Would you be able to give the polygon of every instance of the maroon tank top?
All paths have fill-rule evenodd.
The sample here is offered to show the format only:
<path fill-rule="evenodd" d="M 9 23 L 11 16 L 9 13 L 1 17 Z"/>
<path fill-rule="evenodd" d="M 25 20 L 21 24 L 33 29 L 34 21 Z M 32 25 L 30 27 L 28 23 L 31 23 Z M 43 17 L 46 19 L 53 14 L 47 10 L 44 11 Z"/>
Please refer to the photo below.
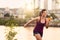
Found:
<path fill-rule="evenodd" d="M 41 23 L 41 17 L 39 22 L 38 20 L 36 23 L 36 27 L 34 29 L 35 32 L 39 32 L 43 33 L 43 29 L 46 23 L 46 19 L 45 18 L 45 23 Z"/>

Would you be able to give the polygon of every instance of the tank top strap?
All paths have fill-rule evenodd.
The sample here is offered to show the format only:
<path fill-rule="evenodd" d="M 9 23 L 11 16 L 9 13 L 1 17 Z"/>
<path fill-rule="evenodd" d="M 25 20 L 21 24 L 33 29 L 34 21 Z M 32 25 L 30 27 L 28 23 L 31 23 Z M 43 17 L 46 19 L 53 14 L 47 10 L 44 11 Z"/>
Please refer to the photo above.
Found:
<path fill-rule="evenodd" d="M 39 21 L 40 23 L 41 21 L 41 15 Z"/>
<path fill-rule="evenodd" d="M 46 17 L 45 19 L 45 25 L 46 23 Z"/>

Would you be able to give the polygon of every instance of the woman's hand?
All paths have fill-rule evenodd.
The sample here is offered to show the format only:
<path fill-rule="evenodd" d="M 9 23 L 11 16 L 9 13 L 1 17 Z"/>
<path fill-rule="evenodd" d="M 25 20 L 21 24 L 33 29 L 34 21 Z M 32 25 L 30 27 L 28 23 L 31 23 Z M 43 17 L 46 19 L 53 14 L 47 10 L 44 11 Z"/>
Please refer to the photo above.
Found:
<path fill-rule="evenodd" d="M 27 24 L 24 24 L 24 27 L 27 27 Z"/>
<path fill-rule="evenodd" d="M 48 29 L 48 26 L 46 26 L 46 29 Z"/>

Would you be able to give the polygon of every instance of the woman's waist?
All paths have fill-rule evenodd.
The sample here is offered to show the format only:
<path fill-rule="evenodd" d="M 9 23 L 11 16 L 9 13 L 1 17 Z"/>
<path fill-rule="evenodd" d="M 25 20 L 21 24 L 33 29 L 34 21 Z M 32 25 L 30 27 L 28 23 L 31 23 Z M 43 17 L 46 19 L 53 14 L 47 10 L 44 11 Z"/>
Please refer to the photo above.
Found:
<path fill-rule="evenodd" d="M 42 26 L 36 25 L 34 29 L 35 30 L 43 30 L 44 26 Z"/>
<path fill-rule="evenodd" d="M 43 30 L 40 30 L 34 29 L 33 32 L 43 32 Z"/>
<path fill-rule="evenodd" d="M 43 28 L 34 28 L 34 31 L 43 32 Z"/>
<path fill-rule="evenodd" d="M 38 24 L 34 27 L 44 27 L 46 25 L 41 24 L 43 25 Z"/>

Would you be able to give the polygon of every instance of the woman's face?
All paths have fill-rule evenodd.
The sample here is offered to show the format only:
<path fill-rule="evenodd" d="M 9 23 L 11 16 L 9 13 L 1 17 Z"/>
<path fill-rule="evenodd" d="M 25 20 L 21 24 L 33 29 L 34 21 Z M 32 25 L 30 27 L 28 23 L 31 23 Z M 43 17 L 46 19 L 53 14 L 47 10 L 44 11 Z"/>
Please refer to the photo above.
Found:
<path fill-rule="evenodd" d="M 46 17 L 46 13 L 48 12 L 44 11 L 42 14 L 42 16 Z"/>

